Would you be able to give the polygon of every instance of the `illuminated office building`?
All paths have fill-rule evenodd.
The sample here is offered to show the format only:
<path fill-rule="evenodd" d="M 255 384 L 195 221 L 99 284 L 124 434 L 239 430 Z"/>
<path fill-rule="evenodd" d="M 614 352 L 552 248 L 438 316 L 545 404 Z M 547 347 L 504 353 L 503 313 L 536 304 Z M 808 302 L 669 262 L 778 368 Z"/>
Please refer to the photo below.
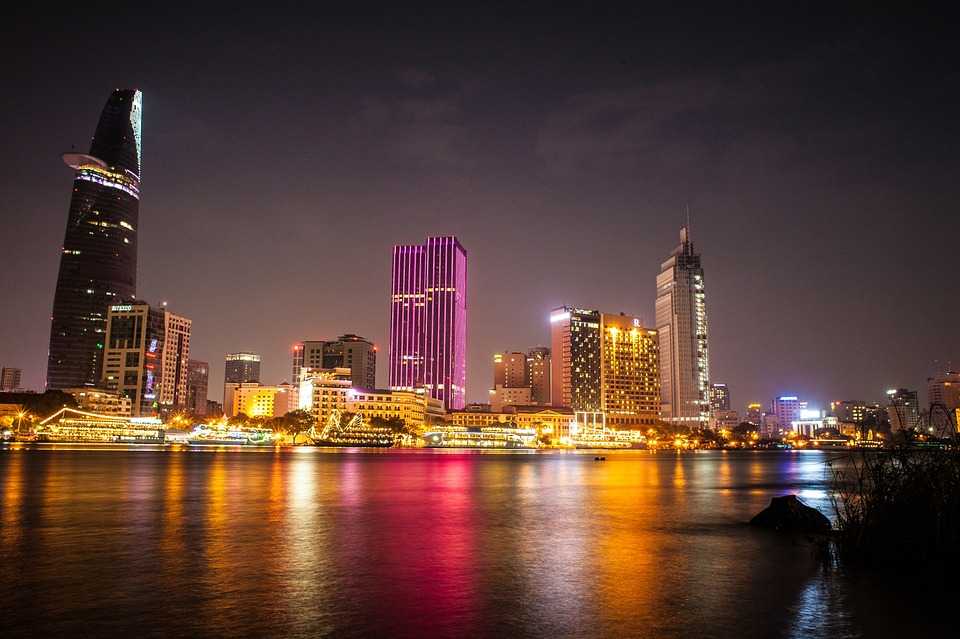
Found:
<path fill-rule="evenodd" d="M 65 153 L 62 160 L 75 171 L 70 206 L 53 303 L 47 370 L 47 389 L 59 389 L 96 385 L 100 379 L 108 307 L 136 296 L 138 221 L 141 162 L 141 117 L 142 95 L 138 90 L 117 89 L 111 94 L 102 112 L 88 154 Z"/>
<path fill-rule="evenodd" d="M 830 403 L 830 413 L 837 418 L 839 422 L 843 423 L 862 424 L 866 418 L 868 413 L 868 408 L 865 402 L 854 400 L 839 400 Z"/>
<path fill-rule="evenodd" d="M 556 309 L 550 314 L 551 332 L 552 400 L 554 405 L 572 408 L 576 411 L 599 411 L 601 405 L 600 384 L 601 356 L 600 311 L 565 306 Z"/>
<path fill-rule="evenodd" d="M 928 379 L 928 403 L 931 404 L 937 403 L 942 404 L 949 410 L 955 410 L 960 408 L 960 372 L 952 371 L 946 371 Z"/>
<path fill-rule="evenodd" d="M 161 409 L 184 406 L 186 402 L 191 320 L 168 311 L 165 306 L 153 307 L 141 301 L 109 306 L 107 317 L 102 382 L 104 387 L 131 399 L 131 413 L 134 417 L 159 415 Z"/>
<path fill-rule="evenodd" d="M 20 389 L 22 372 L 21 368 L 3 367 L 0 371 L 0 392 L 12 392 Z"/>
<path fill-rule="evenodd" d="M 422 245 L 398 245 L 393 247 L 391 298 L 389 382 L 391 388 L 411 390 L 423 387 L 430 396 L 443 401 L 445 409 L 462 409 L 465 404 L 466 376 L 466 347 L 467 333 L 466 320 L 467 256 L 465 250 L 456 237 L 429 237 Z"/>
<path fill-rule="evenodd" d="M 282 416 L 291 411 L 297 410 L 299 403 L 299 397 L 297 389 L 289 383 L 282 383 L 278 385 L 264 385 L 254 382 L 248 383 L 225 383 L 225 393 L 224 414 L 228 417 L 234 417 L 241 414 L 251 417 L 273 417 Z"/>
<path fill-rule="evenodd" d="M 530 387 L 532 403 L 540 405 L 551 405 L 551 353 L 548 347 L 536 347 L 528 351 L 526 368 L 527 374 L 527 380 L 526 385 Z"/>
<path fill-rule="evenodd" d="M 376 385 L 376 363 L 377 347 L 367 339 L 353 334 L 345 334 L 332 341 L 317 340 L 297 342 L 293 348 L 292 378 L 294 385 L 298 385 L 303 369 L 315 369 L 350 368 L 354 388 L 374 389 Z"/>
<path fill-rule="evenodd" d="M 909 389 L 899 388 L 886 391 L 887 399 L 887 411 L 892 431 L 915 429 L 919 426 L 920 419 L 918 393 Z"/>
<path fill-rule="evenodd" d="M 225 374 L 224 379 L 225 383 L 259 383 L 260 379 L 260 371 L 261 359 L 260 355 L 249 352 L 239 352 L 235 353 L 230 353 L 225 356 Z"/>
<path fill-rule="evenodd" d="M 751 403 L 747 405 L 746 412 L 744 420 L 745 421 L 756 426 L 760 426 L 762 422 L 763 411 L 761 403 Z"/>
<path fill-rule="evenodd" d="M 493 358 L 494 366 L 494 378 L 493 387 L 501 386 L 507 388 L 518 388 L 527 386 L 527 358 L 525 354 L 520 352 L 503 352 L 501 353 L 496 353 Z"/>
<path fill-rule="evenodd" d="M 778 427 L 784 431 L 789 430 L 793 422 L 799 420 L 801 416 L 801 411 L 805 403 L 800 400 L 797 396 L 781 396 L 773 399 L 771 403 L 771 413 L 775 416 Z"/>
<path fill-rule="evenodd" d="M 600 388 L 600 409 L 606 416 L 606 423 L 613 428 L 627 428 L 633 426 L 654 425 L 660 417 L 660 391 L 658 343 L 656 331 L 644 328 L 639 318 L 629 316 L 601 313 Z"/>
<path fill-rule="evenodd" d="M 660 273 L 657 277 L 656 324 L 660 342 L 660 368 L 663 418 L 669 421 L 705 426 L 709 420 L 710 399 L 707 314 L 705 300 L 704 275 L 700 255 L 696 253 L 690 240 L 688 227 L 683 226 L 680 233 L 680 244 L 662 264 Z"/>
<path fill-rule="evenodd" d="M 729 411 L 731 408 L 731 403 L 729 390 L 726 384 L 722 383 L 713 383 L 710 387 L 710 405 L 711 411 Z"/>
<path fill-rule="evenodd" d="M 207 414 L 209 367 L 207 362 L 190 359 L 188 363 L 186 408 L 196 415 L 202 416 Z"/>

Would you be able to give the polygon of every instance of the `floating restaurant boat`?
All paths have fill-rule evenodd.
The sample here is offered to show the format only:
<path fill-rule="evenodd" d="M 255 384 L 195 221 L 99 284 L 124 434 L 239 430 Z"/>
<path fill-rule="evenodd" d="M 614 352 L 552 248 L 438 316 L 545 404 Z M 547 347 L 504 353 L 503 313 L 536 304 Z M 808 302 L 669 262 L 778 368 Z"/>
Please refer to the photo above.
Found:
<path fill-rule="evenodd" d="M 531 449 L 536 448 L 536 430 L 532 428 L 514 428 L 502 426 L 485 426 L 481 427 L 449 427 L 426 433 L 423 437 L 425 447 L 434 448 L 473 448 L 496 449 Z"/>
<path fill-rule="evenodd" d="M 97 414 L 65 407 L 40 422 L 35 429 L 35 441 L 42 442 L 107 443 L 155 444 L 164 442 L 164 429 L 160 419 L 152 417 L 127 417 Z"/>

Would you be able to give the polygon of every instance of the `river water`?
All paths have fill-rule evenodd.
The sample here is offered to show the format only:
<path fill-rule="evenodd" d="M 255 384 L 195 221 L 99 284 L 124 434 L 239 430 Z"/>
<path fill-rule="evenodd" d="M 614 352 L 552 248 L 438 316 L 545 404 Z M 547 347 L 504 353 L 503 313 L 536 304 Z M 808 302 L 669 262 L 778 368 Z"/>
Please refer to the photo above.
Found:
<path fill-rule="evenodd" d="M 0 450 L 0 627 L 2 636 L 170 636 L 593 637 L 766 637 L 947 636 L 922 589 L 895 587 L 862 577 L 855 579 L 816 559 L 810 544 L 745 525 L 775 495 L 796 493 L 829 515 L 827 452 L 809 451 L 606 452 L 606 462 L 594 461 L 594 454 L 492 453 L 436 451 L 209 450 L 192 451 L 50 447 Z"/>

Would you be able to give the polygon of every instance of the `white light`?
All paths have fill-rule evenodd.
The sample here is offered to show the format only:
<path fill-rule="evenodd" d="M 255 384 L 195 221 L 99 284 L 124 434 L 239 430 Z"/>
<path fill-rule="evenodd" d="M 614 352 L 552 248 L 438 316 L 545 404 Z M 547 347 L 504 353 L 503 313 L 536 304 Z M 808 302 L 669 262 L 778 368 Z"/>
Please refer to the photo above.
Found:
<path fill-rule="evenodd" d="M 569 320 L 570 316 L 569 312 L 564 311 L 562 312 L 552 313 L 550 317 L 550 322 L 553 323 L 561 321 Z"/>

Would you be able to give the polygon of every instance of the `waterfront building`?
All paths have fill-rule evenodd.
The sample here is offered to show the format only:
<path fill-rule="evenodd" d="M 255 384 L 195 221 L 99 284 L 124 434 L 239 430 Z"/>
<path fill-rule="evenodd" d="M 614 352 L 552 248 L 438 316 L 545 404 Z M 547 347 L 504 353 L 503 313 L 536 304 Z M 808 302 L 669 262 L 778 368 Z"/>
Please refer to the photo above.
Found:
<path fill-rule="evenodd" d="M 916 429 L 920 421 L 920 415 L 917 391 L 903 388 L 891 389 L 886 392 L 887 398 L 887 412 L 889 417 L 891 430 L 894 431 Z"/>
<path fill-rule="evenodd" d="M 531 400 L 533 404 L 546 405 L 551 405 L 551 350 L 546 347 L 536 347 L 527 351 L 526 360 L 526 384 L 531 390 Z"/>
<path fill-rule="evenodd" d="M 551 312 L 552 361 L 552 404 L 571 408 L 577 411 L 604 411 L 611 426 L 620 427 L 654 424 L 660 417 L 659 349 L 656 331 L 644 328 L 638 318 L 621 314 L 608 314 L 593 310 L 564 306 Z"/>
<path fill-rule="evenodd" d="M 707 425 L 710 406 L 708 328 L 705 295 L 704 272 L 699 254 L 695 252 L 687 225 L 680 230 L 680 244 L 661 266 L 661 271 L 656 280 L 657 291 L 655 327 L 659 336 L 661 391 L 661 408 L 664 419 L 678 423 Z"/>
<path fill-rule="evenodd" d="M 342 412 L 347 410 L 347 399 L 352 387 L 352 374 L 350 369 L 344 368 L 335 368 L 331 369 L 309 369 L 302 373 L 298 393 L 298 408 L 312 413 L 317 424 L 324 424 L 334 411 Z"/>
<path fill-rule="evenodd" d="M 465 403 L 466 377 L 467 253 L 456 237 L 429 237 L 423 245 L 398 245 L 393 247 L 391 299 L 389 382 L 390 388 L 407 389 L 425 388 L 429 395 L 442 401 L 446 409 L 461 409 Z"/>
<path fill-rule="evenodd" d="M 954 410 L 960 408 L 960 372 L 954 371 L 947 371 L 927 379 L 928 400 L 929 404 L 939 403 L 943 405 L 949 410 Z"/>
<path fill-rule="evenodd" d="M 569 432 L 571 422 L 575 420 L 575 415 L 572 409 L 563 407 L 521 406 L 506 406 L 501 412 L 483 411 L 456 411 L 448 413 L 447 420 L 451 425 L 458 427 L 479 427 L 512 424 L 519 428 L 532 428 L 542 435 L 559 438 L 561 433 Z"/>
<path fill-rule="evenodd" d="M 136 417 L 158 415 L 162 409 L 180 406 L 186 402 L 187 364 L 189 357 L 191 320 L 170 312 L 165 306 L 153 307 L 143 302 L 133 302 L 111 305 L 108 310 L 103 361 L 102 384 L 107 390 L 116 391 L 130 398 L 132 415 Z"/>
<path fill-rule="evenodd" d="M 367 339 L 354 334 L 345 334 L 332 341 L 302 341 L 293 346 L 293 364 L 292 368 L 293 382 L 297 385 L 304 369 L 318 369 L 351 368 L 352 381 L 354 388 L 376 389 L 376 359 L 377 347 Z"/>
<path fill-rule="evenodd" d="M 495 388 L 490 390 L 490 410 L 497 412 L 501 411 L 504 406 L 521 404 L 528 405 L 532 403 L 531 388 L 527 386 L 513 387 L 505 387 L 498 384 Z"/>
<path fill-rule="evenodd" d="M 224 415 L 223 403 L 208 399 L 206 403 L 206 413 L 205 413 L 207 417 L 218 417 Z"/>
<path fill-rule="evenodd" d="M 551 395 L 553 405 L 572 408 L 576 410 L 599 410 L 601 401 L 600 392 L 601 340 L 599 311 L 565 306 L 553 310 L 550 316 L 551 332 Z"/>
<path fill-rule="evenodd" d="M 506 388 L 520 388 L 528 385 L 527 380 L 527 357 L 524 353 L 518 352 L 503 352 L 494 354 L 494 375 L 493 388 L 500 386 Z"/>
<path fill-rule="evenodd" d="M 409 428 L 418 431 L 430 424 L 444 421 L 445 412 L 441 401 L 427 395 L 424 389 L 408 390 L 384 389 L 369 390 L 352 388 L 346 394 L 346 411 L 361 414 L 366 419 L 378 418 L 386 420 L 399 419 Z"/>
<path fill-rule="evenodd" d="M 710 407 L 711 411 L 729 411 L 731 408 L 731 400 L 729 390 L 725 383 L 712 383 L 710 389 Z"/>
<path fill-rule="evenodd" d="M 207 415 L 209 367 L 207 362 L 192 359 L 188 361 L 186 408 L 195 415 L 202 416 Z"/>
<path fill-rule="evenodd" d="M 108 307 L 136 295 L 138 211 L 140 194 L 142 93 L 138 90 L 118 88 L 110 95 L 102 112 L 88 154 L 65 153 L 62 160 L 75 171 L 70 205 L 53 304 L 47 370 L 47 389 L 58 389 L 97 385 L 100 381 Z"/>
<path fill-rule="evenodd" d="M 607 425 L 615 429 L 654 425 L 660 420 L 660 395 L 659 350 L 657 332 L 643 327 L 639 318 L 620 314 L 601 313 L 600 384 L 600 410 L 605 416 Z"/>
<path fill-rule="evenodd" d="M 726 430 L 731 431 L 740 423 L 739 418 L 739 413 L 735 410 L 725 410 L 720 409 L 711 411 L 710 427 L 715 431 Z"/>
<path fill-rule="evenodd" d="M 251 417 L 273 417 L 282 416 L 289 412 L 297 409 L 299 405 L 299 397 L 297 389 L 289 383 L 282 383 L 278 385 L 265 385 L 255 382 L 248 383 L 231 383 L 225 384 L 225 388 L 228 392 L 228 400 L 225 404 L 224 414 L 228 417 L 234 417 L 241 414 Z"/>
<path fill-rule="evenodd" d="M 225 357 L 225 370 L 224 383 L 260 383 L 261 355 L 250 352 L 237 352 L 235 353 L 228 353 Z"/>
<path fill-rule="evenodd" d="M 22 371 L 20 368 L 4 367 L 0 371 L 0 392 L 12 392 L 20 390 Z"/>
<path fill-rule="evenodd" d="M 866 402 L 856 400 L 837 400 L 830 403 L 830 414 L 836 417 L 839 422 L 849 424 L 862 424 L 866 418 L 868 409 Z"/>
<path fill-rule="evenodd" d="M 745 421 L 756 426 L 760 426 L 762 422 L 762 418 L 763 412 L 761 404 L 755 402 L 747 405 L 745 417 Z"/>
<path fill-rule="evenodd" d="M 759 433 L 761 438 L 766 439 L 775 439 L 780 437 L 782 433 L 781 428 L 781 424 L 776 413 L 768 412 L 764 412 L 761 417 L 761 422 L 759 426 Z M 789 427 L 789 422 L 786 426 Z"/>
<path fill-rule="evenodd" d="M 788 429 L 793 422 L 799 420 L 801 416 L 802 404 L 801 400 L 797 396 L 789 395 L 785 395 L 773 399 L 771 403 L 771 411 L 776 417 L 776 421 L 780 429 Z"/>
<path fill-rule="evenodd" d="M 792 422 L 792 429 L 794 433 L 808 437 L 817 437 L 826 434 L 832 434 L 837 435 L 841 434 L 841 426 L 839 420 L 834 416 L 807 416 Z"/>
<path fill-rule="evenodd" d="M 94 387 L 82 387 L 70 389 L 62 389 L 67 393 L 73 396 L 77 403 L 79 409 L 100 415 L 106 415 L 122 417 L 130 417 L 132 413 L 132 402 L 130 397 L 117 391 L 112 391 Z"/>

